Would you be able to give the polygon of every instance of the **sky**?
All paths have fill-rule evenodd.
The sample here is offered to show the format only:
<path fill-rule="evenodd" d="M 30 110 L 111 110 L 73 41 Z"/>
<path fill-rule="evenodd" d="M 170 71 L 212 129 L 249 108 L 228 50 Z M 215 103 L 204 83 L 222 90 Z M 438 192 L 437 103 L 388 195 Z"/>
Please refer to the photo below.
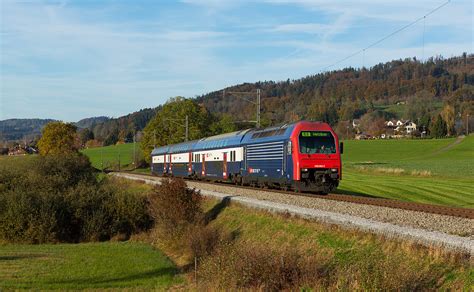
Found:
<path fill-rule="evenodd" d="M 474 32 L 473 1 L 454 0 L 424 19 L 377 45 L 342 62 L 337 62 L 419 18 L 446 1 L 370 0 L 327 0 L 264 0 L 260 1 L 232 0 L 202 0 L 162 1 L 142 0 L 20 1 L 0 0 L 0 120 L 12 118 L 52 118 L 70 122 L 93 116 L 118 117 L 144 108 L 155 107 L 174 96 L 193 97 L 240 83 L 270 80 L 278 81 L 297 78 L 339 68 L 369 66 L 394 59 L 415 57 L 424 60 L 431 56 L 441 55 L 447 57 L 474 52 Z"/>

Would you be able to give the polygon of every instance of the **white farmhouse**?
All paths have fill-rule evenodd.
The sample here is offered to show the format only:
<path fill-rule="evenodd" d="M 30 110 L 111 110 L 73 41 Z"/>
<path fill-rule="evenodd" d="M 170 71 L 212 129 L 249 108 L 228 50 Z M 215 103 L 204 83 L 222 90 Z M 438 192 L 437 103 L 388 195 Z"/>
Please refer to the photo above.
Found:
<path fill-rule="evenodd" d="M 392 120 L 387 121 L 385 123 L 386 127 L 394 128 L 396 123 L 396 121 Z"/>
<path fill-rule="evenodd" d="M 410 121 L 407 121 L 405 125 L 405 130 L 407 134 L 410 134 L 417 130 L 417 126 L 414 122 Z"/>

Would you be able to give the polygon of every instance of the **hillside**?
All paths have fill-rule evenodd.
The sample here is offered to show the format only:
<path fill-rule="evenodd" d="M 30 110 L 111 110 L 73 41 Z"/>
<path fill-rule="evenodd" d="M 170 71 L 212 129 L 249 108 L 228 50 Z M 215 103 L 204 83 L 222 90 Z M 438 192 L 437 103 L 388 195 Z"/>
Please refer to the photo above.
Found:
<path fill-rule="evenodd" d="M 40 135 L 41 133 L 41 129 L 48 123 L 55 120 L 49 119 L 8 119 L 0 121 L 0 141 L 10 141 L 28 139 L 26 140 L 31 140 Z"/>
<path fill-rule="evenodd" d="M 224 89 L 228 92 L 233 91 L 256 92 L 257 88 L 261 89 L 262 104 L 262 120 L 267 124 L 273 124 L 302 119 L 324 120 L 334 125 L 341 120 L 348 120 L 359 117 L 366 112 L 376 110 L 377 106 L 381 107 L 393 105 L 401 101 L 406 101 L 417 95 L 430 103 L 433 108 L 439 107 L 443 100 L 450 97 L 458 100 L 464 98 L 459 94 L 465 85 L 474 85 L 474 55 L 466 55 L 445 59 L 441 57 L 433 58 L 423 63 L 415 59 L 396 60 L 378 64 L 370 68 L 348 68 L 309 76 L 295 80 L 289 80 L 277 82 L 273 81 L 241 84 Z M 223 98 L 223 91 L 219 90 L 197 97 L 197 101 L 204 104 L 209 111 L 230 114 L 237 120 L 255 119 L 255 106 L 231 94 L 226 94 Z M 408 110 L 398 111 L 386 111 L 380 110 L 381 114 L 388 118 L 414 118 Z"/>
<path fill-rule="evenodd" d="M 157 108 L 148 108 L 117 118 L 110 119 L 102 123 L 97 124 L 93 126 L 89 127 L 92 131 L 96 139 L 103 141 L 108 141 L 107 145 L 115 144 L 119 139 L 119 137 L 125 137 L 133 135 L 134 132 L 140 131 L 145 127 L 152 117 L 156 116 L 156 112 L 159 107 Z"/>
<path fill-rule="evenodd" d="M 99 116 L 101 117 L 96 117 L 86 118 L 79 121 L 74 124 L 79 128 L 89 128 L 93 127 L 98 124 L 103 123 L 109 120 L 110 118 L 103 116 Z"/>
<path fill-rule="evenodd" d="M 273 125 L 303 119 L 326 121 L 334 126 L 339 122 L 361 117 L 367 112 L 376 117 L 390 118 L 421 119 L 422 126 L 429 128 L 429 122 L 441 109 L 447 100 L 454 104 L 457 111 L 474 111 L 472 100 L 474 93 L 474 55 L 465 54 L 462 56 L 445 59 L 441 57 L 432 58 L 423 63 L 415 59 L 396 60 L 361 69 L 349 68 L 305 77 L 300 79 L 277 82 L 273 81 L 246 83 L 225 88 L 227 94 L 223 95 L 223 89 L 196 97 L 196 102 L 203 105 L 209 112 L 219 115 L 226 114 L 234 120 L 241 129 L 254 125 L 238 121 L 255 120 L 255 105 L 228 92 L 255 92 L 261 88 L 262 106 L 262 125 Z M 135 131 L 142 130 L 147 123 L 161 107 L 153 109 L 145 109 L 120 118 L 109 120 L 92 128 L 95 136 L 99 140 L 116 141 L 118 136 L 126 136 Z M 249 94 L 246 99 L 256 97 Z"/>

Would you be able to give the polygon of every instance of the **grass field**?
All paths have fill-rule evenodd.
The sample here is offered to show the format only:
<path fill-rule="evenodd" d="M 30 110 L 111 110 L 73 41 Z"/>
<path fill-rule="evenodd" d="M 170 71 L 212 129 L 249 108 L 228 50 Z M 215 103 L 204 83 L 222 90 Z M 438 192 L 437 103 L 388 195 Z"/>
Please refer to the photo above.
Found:
<path fill-rule="evenodd" d="M 474 135 L 462 139 L 458 138 L 423 140 L 371 140 L 359 141 L 353 140 L 345 142 L 345 152 L 343 156 L 343 178 L 337 192 L 352 194 L 360 194 L 418 202 L 474 208 Z"/>
<path fill-rule="evenodd" d="M 93 166 L 98 169 L 107 168 L 117 168 L 120 158 L 120 163 L 121 167 L 127 166 L 131 164 L 133 160 L 134 152 L 134 143 L 128 143 L 124 144 L 121 144 L 102 147 L 98 147 L 86 149 L 82 150 L 83 153 L 89 157 Z M 138 155 L 141 150 L 138 143 L 137 143 L 135 147 L 136 154 Z"/>
<path fill-rule="evenodd" d="M 115 288 L 146 289 L 165 289 L 183 282 L 181 276 L 176 276 L 177 270 L 171 261 L 159 251 L 146 244 L 126 242 L 122 243 L 107 242 L 106 243 L 68 244 L 42 245 L 0 245 L 0 289 L 33 289 L 37 290 L 60 289 L 92 289 Z"/>

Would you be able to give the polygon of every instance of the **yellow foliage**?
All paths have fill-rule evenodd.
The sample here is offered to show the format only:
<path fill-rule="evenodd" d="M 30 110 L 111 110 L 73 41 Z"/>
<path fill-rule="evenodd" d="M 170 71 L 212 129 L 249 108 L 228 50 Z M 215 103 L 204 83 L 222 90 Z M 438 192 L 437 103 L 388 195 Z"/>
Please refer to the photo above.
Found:
<path fill-rule="evenodd" d="M 60 122 L 50 122 L 43 128 L 42 132 L 42 136 L 38 143 L 39 150 L 41 155 L 58 154 L 64 154 L 78 151 L 76 140 L 76 128 L 73 124 Z"/>

